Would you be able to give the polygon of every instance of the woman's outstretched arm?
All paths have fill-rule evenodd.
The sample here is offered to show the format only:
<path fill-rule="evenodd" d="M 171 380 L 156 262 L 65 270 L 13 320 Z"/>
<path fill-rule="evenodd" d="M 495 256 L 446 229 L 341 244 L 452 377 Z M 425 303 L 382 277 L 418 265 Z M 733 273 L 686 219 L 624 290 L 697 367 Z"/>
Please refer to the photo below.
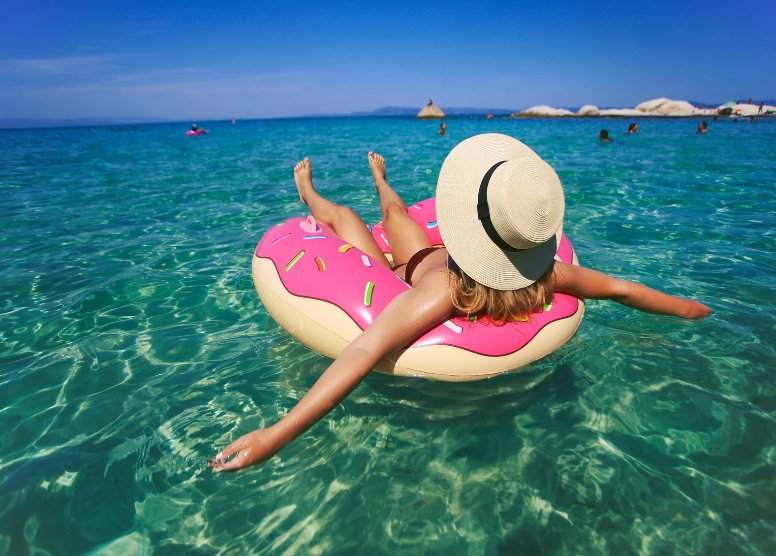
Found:
<path fill-rule="evenodd" d="M 712 312 L 710 308 L 694 300 L 678 298 L 639 284 L 615 278 L 594 270 L 556 261 L 555 266 L 555 291 L 570 294 L 582 299 L 606 299 L 613 300 L 626 306 L 650 313 L 677 316 L 689 319 L 696 319 L 706 317 Z"/>
<path fill-rule="evenodd" d="M 237 469 L 267 460 L 321 419 L 352 392 L 371 370 L 387 355 L 399 350 L 425 330 L 447 318 L 453 310 L 449 289 L 449 279 L 446 270 L 425 273 L 419 286 L 402 294 L 393 300 L 371 325 L 354 340 L 322 375 L 310 390 L 294 408 L 276 424 L 266 429 L 259 429 L 243 436 L 214 457 L 209 465 L 216 471 Z M 233 459 L 226 461 L 237 453 Z"/>

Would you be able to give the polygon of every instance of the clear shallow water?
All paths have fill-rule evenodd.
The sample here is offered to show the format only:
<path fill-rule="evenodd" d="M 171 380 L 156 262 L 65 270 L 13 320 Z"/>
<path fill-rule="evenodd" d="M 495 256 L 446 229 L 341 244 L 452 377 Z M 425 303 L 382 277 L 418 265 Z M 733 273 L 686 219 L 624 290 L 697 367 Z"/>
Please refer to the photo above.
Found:
<path fill-rule="evenodd" d="M 776 330 L 775 233 L 776 122 L 713 122 L 706 137 L 693 134 L 697 121 L 643 120 L 638 136 L 626 136 L 624 120 L 450 120 L 447 138 L 434 135 L 439 123 L 398 119 L 317 119 L 209 124 L 210 136 L 186 138 L 186 125 L 147 125 L 119 133 L 100 128 L 0 131 L 0 277 L 0 554 L 422 554 L 767 554 L 776 551 Z M 214 474 L 204 465 L 215 452 L 246 432 L 277 420 L 297 402 L 331 361 L 294 342 L 267 314 L 254 291 L 249 271 L 251 251 L 263 233 L 285 215 L 302 215 L 290 168 L 303 155 L 312 157 L 317 187 L 335 201 L 352 207 L 369 223 L 380 219 L 365 155 L 371 148 L 387 157 L 389 180 L 410 204 L 432 195 L 444 156 L 460 139 L 492 130 L 522 139 L 557 170 L 567 194 L 565 228 L 584 265 L 702 301 L 716 312 L 702 323 L 642 314 L 610 302 L 590 302 L 578 334 L 560 350 L 521 373 L 473 383 L 451 384 L 373 374 L 323 421 L 265 465 L 235 474 Z M 602 145 L 595 139 L 602 126 L 621 144 Z"/>

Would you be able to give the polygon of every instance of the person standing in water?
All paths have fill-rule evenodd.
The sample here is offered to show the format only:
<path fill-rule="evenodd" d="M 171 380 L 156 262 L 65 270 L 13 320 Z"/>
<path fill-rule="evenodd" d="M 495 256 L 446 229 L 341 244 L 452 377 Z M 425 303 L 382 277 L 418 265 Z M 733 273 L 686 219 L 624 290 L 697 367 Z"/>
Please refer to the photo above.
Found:
<path fill-rule="evenodd" d="M 438 130 L 437 134 L 440 135 L 446 135 L 446 125 L 445 123 L 441 123 L 440 129 Z"/>
<path fill-rule="evenodd" d="M 698 125 L 697 132 L 698 134 L 702 134 L 707 133 L 707 122 L 703 121 Z"/>
<path fill-rule="evenodd" d="M 636 123 L 631 123 L 628 128 L 627 133 L 637 133 L 638 131 L 638 124 Z"/>
<path fill-rule="evenodd" d="M 247 433 L 214 456 L 208 465 L 215 471 L 234 470 L 267 460 L 319 421 L 350 394 L 382 359 L 395 353 L 425 331 L 453 315 L 486 318 L 495 324 L 514 321 L 543 310 L 557 292 L 568 293 L 582 299 L 610 299 L 641 311 L 693 319 L 707 317 L 712 310 L 697 301 L 678 298 L 632 282 L 620 280 L 594 270 L 554 260 L 563 231 L 565 200 L 559 177 L 551 167 L 519 140 L 500 134 L 484 134 L 468 138 L 453 149 L 441 167 L 436 193 L 437 219 L 445 246 L 433 247 L 422 228 L 409 216 L 407 205 L 387 182 L 384 157 L 369 151 L 367 157 L 379 197 L 384 226 L 396 265 L 391 265 L 364 222 L 354 212 L 323 197 L 313 186 L 311 161 L 306 157 L 294 167 L 294 177 L 301 202 L 308 206 L 314 218 L 332 227 L 337 237 L 354 246 L 412 286 L 389 303 L 370 326 L 358 335 L 341 353 L 304 396 L 283 418 L 270 426 Z"/>
<path fill-rule="evenodd" d="M 608 130 L 604 129 L 599 132 L 599 140 L 600 140 L 604 142 L 612 142 L 613 140 L 609 138 L 608 134 Z"/>

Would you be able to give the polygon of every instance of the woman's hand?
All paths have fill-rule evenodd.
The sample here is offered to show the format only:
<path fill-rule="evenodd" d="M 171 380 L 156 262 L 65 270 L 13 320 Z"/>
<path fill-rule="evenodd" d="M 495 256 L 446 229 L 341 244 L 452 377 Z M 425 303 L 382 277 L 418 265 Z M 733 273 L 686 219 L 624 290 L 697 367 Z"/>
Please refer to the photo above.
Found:
<path fill-rule="evenodd" d="M 703 304 L 690 299 L 682 299 L 684 307 L 684 312 L 678 316 L 688 319 L 699 319 L 707 317 L 713 312 L 710 308 Z"/>
<path fill-rule="evenodd" d="M 208 465 L 216 472 L 238 469 L 268 460 L 272 457 L 282 448 L 283 444 L 278 443 L 271 429 L 258 429 L 241 437 L 211 459 Z M 236 456 L 229 460 L 232 455 Z"/>

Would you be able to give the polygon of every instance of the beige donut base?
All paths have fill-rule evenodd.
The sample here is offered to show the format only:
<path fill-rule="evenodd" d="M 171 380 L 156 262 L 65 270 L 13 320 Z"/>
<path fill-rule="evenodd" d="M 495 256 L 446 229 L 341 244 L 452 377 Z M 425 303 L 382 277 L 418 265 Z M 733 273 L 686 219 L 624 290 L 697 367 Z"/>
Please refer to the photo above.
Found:
<path fill-rule="evenodd" d="M 376 368 L 380 372 L 400 376 L 419 377 L 444 381 L 465 381 L 478 380 L 505 373 L 518 372 L 520 368 L 554 351 L 574 335 L 584 314 L 584 302 L 578 299 L 577 311 L 570 317 L 547 324 L 523 349 L 504 356 L 486 356 L 455 347 L 440 345 L 403 349 L 380 362 Z M 276 321 L 299 342 L 322 355 L 335 359 L 362 331 L 355 322 L 340 308 L 328 302 L 295 296 L 288 292 L 283 285 L 274 264 L 270 259 L 254 257 L 252 261 L 252 273 L 255 287 L 265 308 Z M 574 252 L 573 264 L 579 265 Z"/>

